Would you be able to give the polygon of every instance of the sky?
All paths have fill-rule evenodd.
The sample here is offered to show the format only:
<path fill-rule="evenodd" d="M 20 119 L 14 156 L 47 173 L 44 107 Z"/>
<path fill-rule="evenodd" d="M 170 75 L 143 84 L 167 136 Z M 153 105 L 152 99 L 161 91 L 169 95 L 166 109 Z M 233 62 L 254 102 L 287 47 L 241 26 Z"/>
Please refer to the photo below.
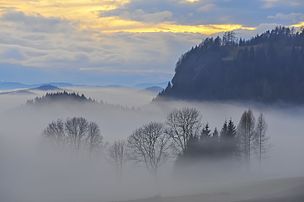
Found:
<path fill-rule="evenodd" d="M 250 37 L 279 25 L 300 27 L 304 25 L 304 0 L 298 0 L 8 0 L 0 0 L 0 81 L 29 83 L 68 82 L 77 84 L 98 85 L 126 85 L 130 86 L 142 83 L 158 83 L 170 80 L 174 74 L 175 65 L 179 57 L 193 46 L 201 42 L 205 37 L 219 35 L 227 31 L 236 31 L 240 37 Z"/>

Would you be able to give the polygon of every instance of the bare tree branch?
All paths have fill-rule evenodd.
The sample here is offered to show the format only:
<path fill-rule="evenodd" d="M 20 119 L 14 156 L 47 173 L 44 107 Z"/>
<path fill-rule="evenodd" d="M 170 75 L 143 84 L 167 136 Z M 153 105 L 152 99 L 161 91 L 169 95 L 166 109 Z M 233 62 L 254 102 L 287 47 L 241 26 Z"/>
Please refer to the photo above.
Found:
<path fill-rule="evenodd" d="M 128 139 L 128 147 L 130 150 L 130 158 L 135 161 L 144 163 L 148 170 L 156 175 L 158 169 L 160 165 L 166 161 L 169 155 L 168 151 L 169 149 L 169 136 L 166 135 L 163 124 L 159 123 L 152 122 L 136 130 Z"/>

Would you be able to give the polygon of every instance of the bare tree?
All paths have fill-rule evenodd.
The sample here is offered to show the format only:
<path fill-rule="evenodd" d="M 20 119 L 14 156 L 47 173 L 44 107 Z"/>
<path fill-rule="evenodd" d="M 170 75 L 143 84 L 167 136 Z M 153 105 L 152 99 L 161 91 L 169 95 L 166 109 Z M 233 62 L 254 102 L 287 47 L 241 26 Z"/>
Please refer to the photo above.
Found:
<path fill-rule="evenodd" d="M 262 160 L 262 155 L 266 152 L 267 146 L 268 137 L 266 135 L 267 128 L 267 124 L 265 120 L 264 115 L 261 113 L 257 120 L 257 124 L 255 130 L 255 136 L 256 134 L 254 145 L 255 143 L 255 149 L 257 150 L 259 158 L 260 164 Z"/>
<path fill-rule="evenodd" d="M 131 150 L 129 155 L 131 160 L 135 160 L 137 162 L 144 163 L 147 169 L 151 172 L 157 177 L 157 172 L 160 165 L 166 161 L 169 155 L 169 136 L 166 135 L 163 124 L 154 122 L 151 122 L 136 130 L 128 139 L 128 148 Z"/>
<path fill-rule="evenodd" d="M 117 140 L 119 141 L 116 141 L 110 146 L 109 151 L 109 156 L 113 163 L 114 163 L 117 173 L 120 179 L 122 176 L 123 172 L 123 168 L 124 162 L 125 162 L 127 158 L 126 157 L 126 142 L 122 140 Z"/>
<path fill-rule="evenodd" d="M 245 158 L 248 162 L 250 162 L 251 152 L 255 136 L 255 130 L 254 132 L 255 124 L 255 119 L 253 114 L 251 110 L 250 110 L 243 112 L 241 119 L 239 123 L 237 132 L 238 134 L 240 150 L 243 154 Z"/>
<path fill-rule="evenodd" d="M 180 110 L 175 110 L 168 115 L 166 125 L 167 123 L 168 128 L 167 128 L 166 132 L 173 141 L 175 148 L 179 153 L 183 154 L 189 148 L 187 148 L 191 139 L 195 139 L 199 134 L 201 130 L 201 116 L 198 110 L 197 110 L 193 108 L 184 108 Z"/>
<path fill-rule="evenodd" d="M 102 138 L 101 133 L 99 127 L 96 123 L 92 122 L 91 121 L 88 125 L 88 133 L 86 139 L 86 141 L 89 147 L 89 151 L 92 152 L 96 149 L 100 147 L 102 143 L 103 137 Z"/>
<path fill-rule="evenodd" d="M 79 117 L 75 117 L 71 119 L 66 120 L 65 127 L 67 134 L 67 135 L 72 144 L 73 145 L 74 145 L 77 150 L 79 150 L 83 138 L 86 134 L 88 130 L 88 122 L 85 118 Z"/>
<path fill-rule="evenodd" d="M 49 124 L 43 132 L 43 135 L 48 138 L 55 142 L 59 145 L 68 145 L 72 146 L 75 150 L 80 150 L 81 145 L 88 147 L 90 152 L 92 152 L 101 146 L 103 138 L 100 132 L 99 126 L 96 123 L 92 122 L 89 123 L 85 118 L 79 117 L 75 117 L 68 119 L 64 122 L 61 120 L 54 121 Z"/>
<path fill-rule="evenodd" d="M 62 145 L 64 143 L 66 136 L 65 138 L 64 123 L 62 120 L 59 119 L 56 121 L 51 122 L 43 132 L 43 135 L 55 142 L 58 145 Z"/>

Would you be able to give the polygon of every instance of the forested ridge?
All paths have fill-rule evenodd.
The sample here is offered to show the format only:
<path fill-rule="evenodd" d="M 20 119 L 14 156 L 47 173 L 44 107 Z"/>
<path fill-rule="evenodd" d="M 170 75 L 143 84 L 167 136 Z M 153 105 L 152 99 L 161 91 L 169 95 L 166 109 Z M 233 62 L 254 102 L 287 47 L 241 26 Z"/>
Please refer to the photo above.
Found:
<path fill-rule="evenodd" d="M 246 101 L 254 101 L 266 103 L 282 102 L 291 103 L 304 103 L 304 29 L 297 31 L 291 28 L 281 27 L 275 29 L 256 36 L 249 40 L 238 39 L 233 32 L 224 33 L 223 37 L 207 38 L 200 44 L 194 47 L 180 58 L 176 65 L 175 74 L 172 80 L 164 91 L 160 93 L 156 100 L 168 98 L 191 100 L 223 100 Z"/>

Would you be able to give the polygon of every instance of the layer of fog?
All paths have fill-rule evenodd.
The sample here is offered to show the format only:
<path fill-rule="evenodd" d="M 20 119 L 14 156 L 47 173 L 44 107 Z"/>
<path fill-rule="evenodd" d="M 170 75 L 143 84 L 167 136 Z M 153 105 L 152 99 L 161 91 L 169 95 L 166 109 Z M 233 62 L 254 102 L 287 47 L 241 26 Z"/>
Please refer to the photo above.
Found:
<path fill-rule="evenodd" d="M 72 89 L 98 100 L 116 105 L 85 105 L 75 106 L 68 103 L 61 105 L 52 105 L 45 108 L 31 108 L 24 105 L 27 99 L 32 99 L 36 95 L 0 95 L 0 158 L 1 162 L 0 175 L 0 191 L 1 201 L 104 201 L 123 200 L 148 197 L 156 195 L 180 195 L 205 192 L 229 185 L 244 182 L 278 178 L 304 176 L 303 147 L 304 137 L 303 132 L 304 108 L 298 107 L 290 107 L 286 108 L 258 106 L 251 104 L 221 103 L 205 103 L 167 102 L 160 105 L 149 104 L 154 95 L 148 92 L 130 89 L 112 88 L 92 88 L 88 89 Z M 268 125 L 268 134 L 271 138 L 271 147 L 261 167 L 257 164 L 252 163 L 250 170 L 232 166 L 222 166 L 209 168 L 205 163 L 199 165 L 178 177 L 174 174 L 174 158 L 163 166 L 159 174 L 158 182 L 145 170 L 144 166 L 136 165 L 130 162 L 125 168 L 123 180 L 118 181 L 112 166 L 106 159 L 106 152 L 97 156 L 78 155 L 56 151 L 45 150 L 41 133 L 48 123 L 59 118 L 64 120 L 69 117 L 80 116 L 95 122 L 100 126 L 104 141 L 110 143 L 118 139 L 125 139 L 137 128 L 151 121 L 165 121 L 167 115 L 171 110 L 185 106 L 195 107 L 201 111 L 204 123 L 208 122 L 211 127 L 220 129 L 225 120 L 232 118 L 237 123 L 243 111 L 249 108 L 253 110 L 256 116 L 262 111 L 265 115 Z M 36 96 L 45 93 L 37 91 Z"/>

